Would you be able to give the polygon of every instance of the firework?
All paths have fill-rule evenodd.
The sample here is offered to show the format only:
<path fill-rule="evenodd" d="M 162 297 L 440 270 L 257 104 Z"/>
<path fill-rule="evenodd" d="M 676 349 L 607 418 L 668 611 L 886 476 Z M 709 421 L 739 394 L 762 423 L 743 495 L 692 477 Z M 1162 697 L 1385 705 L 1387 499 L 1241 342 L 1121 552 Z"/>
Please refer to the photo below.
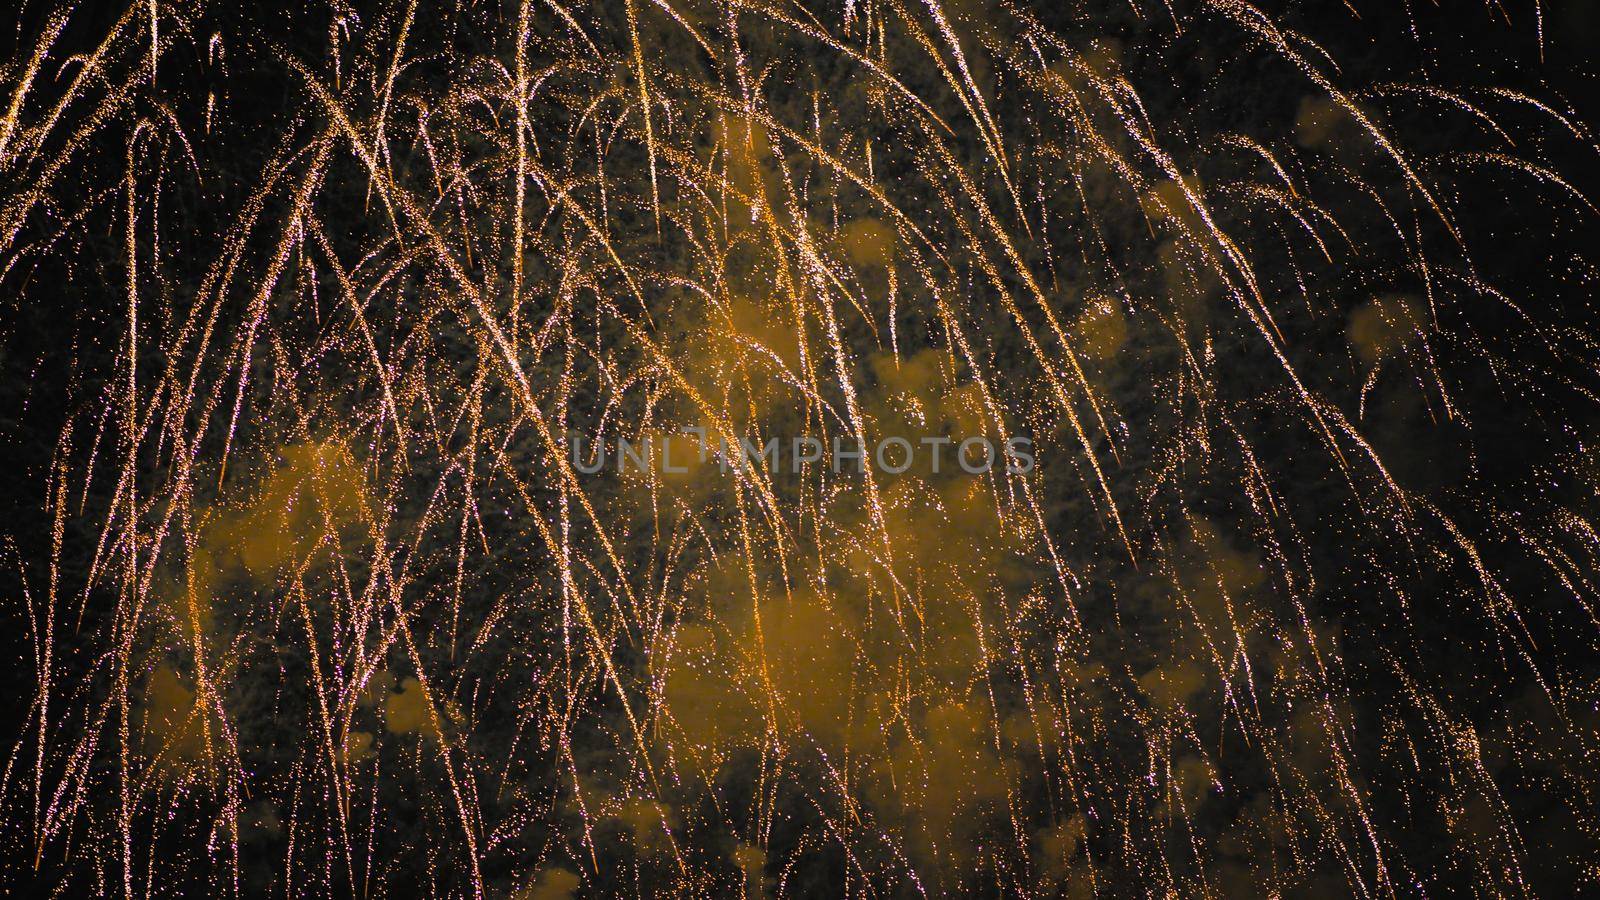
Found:
<path fill-rule="evenodd" d="M 36 2 L 19 11 L 0 78 L 0 267 L 8 454 L 7 590 L 16 719 L 0 789 L 3 883 L 73 895 L 602 896 L 1558 896 L 1596 879 L 1600 666 L 1595 219 L 1587 191 L 1600 145 L 1564 90 L 1592 72 L 1562 55 L 1591 16 L 1580 5 L 1422 13 L 1358 3 L 1312 13 L 1289 3 L 658 0 L 259 5 L 139 0 L 119 10 Z"/>

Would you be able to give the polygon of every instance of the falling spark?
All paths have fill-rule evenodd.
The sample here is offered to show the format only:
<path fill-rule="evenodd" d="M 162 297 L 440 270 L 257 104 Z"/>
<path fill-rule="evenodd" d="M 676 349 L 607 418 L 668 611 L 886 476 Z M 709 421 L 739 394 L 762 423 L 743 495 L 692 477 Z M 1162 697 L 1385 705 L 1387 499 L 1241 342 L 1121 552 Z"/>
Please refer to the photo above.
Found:
<path fill-rule="evenodd" d="M 254 5 L 146 0 L 107 15 L 85 3 L 22 13 L 0 76 L 0 357 L 19 496 L 5 530 L 21 696 L 0 788 L 0 886 L 70 895 L 616 896 L 1556 896 L 1600 881 L 1600 525 L 1600 361 L 1593 128 L 1554 87 L 1561 9 L 1484 7 L 1449 23 L 1354 1 L 1316 16 L 1252 3 L 657 0 Z M 1484 15 L 1496 59 L 1455 66 L 1442 50 Z M 1021 440 L 1037 465 L 972 467 L 971 448 Z"/>

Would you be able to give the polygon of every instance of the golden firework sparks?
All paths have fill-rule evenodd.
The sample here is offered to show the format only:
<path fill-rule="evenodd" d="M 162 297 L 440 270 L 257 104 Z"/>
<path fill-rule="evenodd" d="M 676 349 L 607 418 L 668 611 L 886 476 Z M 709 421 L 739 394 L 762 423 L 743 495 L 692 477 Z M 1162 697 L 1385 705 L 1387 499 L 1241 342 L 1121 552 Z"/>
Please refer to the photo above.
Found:
<path fill-rule="evenodd" d="M 1599 146 L 1544 53 L 1552 14 L 1581 34 L 1584 9 L 1476 9 L 1451 20 L 1357 3 L 1320 12 L 1233 1 L 1022 4 L 952 0 L 309 3 L 288 8 L 139 0 L 109 15 L 87 3 L 25 4 L 0 75 L 0 247 L 7 431 L 20 459 L 9 541 L 20 716 L 0 785 L 5 884 L 97 895 L 606 896 L 1364 896 L 1558 893 L 1595 881 L 1600 693 L 1600 478 L 1592 448 L 1600 381 L 1590 183 Z"/>

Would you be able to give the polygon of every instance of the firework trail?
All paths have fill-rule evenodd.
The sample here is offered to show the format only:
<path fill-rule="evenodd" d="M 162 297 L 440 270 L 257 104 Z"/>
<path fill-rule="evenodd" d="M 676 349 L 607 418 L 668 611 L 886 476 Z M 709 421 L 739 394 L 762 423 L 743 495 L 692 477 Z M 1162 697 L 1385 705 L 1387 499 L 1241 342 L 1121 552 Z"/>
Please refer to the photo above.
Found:
<path fill-rule="evenodd" d="M 1545 56 L 1558 30 L 1588 28 L 1583 6 L 1465 4 L 1451 12 L 1196 0 L 1024 4 L 967 0 L 474 0 L 268 5 L 138 0 L 124 7 L 25 3 L 0 74 L 0 254 L 8 508 L 5 593 L 14 716 L 0 789 L 0 884 L 70 895 L 597 896 L 1561 896 L 1600 879 L 1600 616 L 1599 322 L 1593 309 L 1596 139 Z"/>

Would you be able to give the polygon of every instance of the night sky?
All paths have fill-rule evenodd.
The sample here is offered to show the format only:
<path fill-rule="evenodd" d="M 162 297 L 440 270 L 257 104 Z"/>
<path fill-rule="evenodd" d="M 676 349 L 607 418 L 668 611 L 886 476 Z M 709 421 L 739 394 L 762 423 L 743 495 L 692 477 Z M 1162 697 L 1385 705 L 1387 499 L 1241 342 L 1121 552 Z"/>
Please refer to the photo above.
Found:
<path fill-rule="evenodd" d="M 0 889 L 23 896 L 654 897 L 1571 897 L 1600 886 L 1600 309 L 1599 7 L 1587 2 L 751 0 L 136 1 L 128 5 L 23 0 L 0 18 L 0 539 Z"/>

